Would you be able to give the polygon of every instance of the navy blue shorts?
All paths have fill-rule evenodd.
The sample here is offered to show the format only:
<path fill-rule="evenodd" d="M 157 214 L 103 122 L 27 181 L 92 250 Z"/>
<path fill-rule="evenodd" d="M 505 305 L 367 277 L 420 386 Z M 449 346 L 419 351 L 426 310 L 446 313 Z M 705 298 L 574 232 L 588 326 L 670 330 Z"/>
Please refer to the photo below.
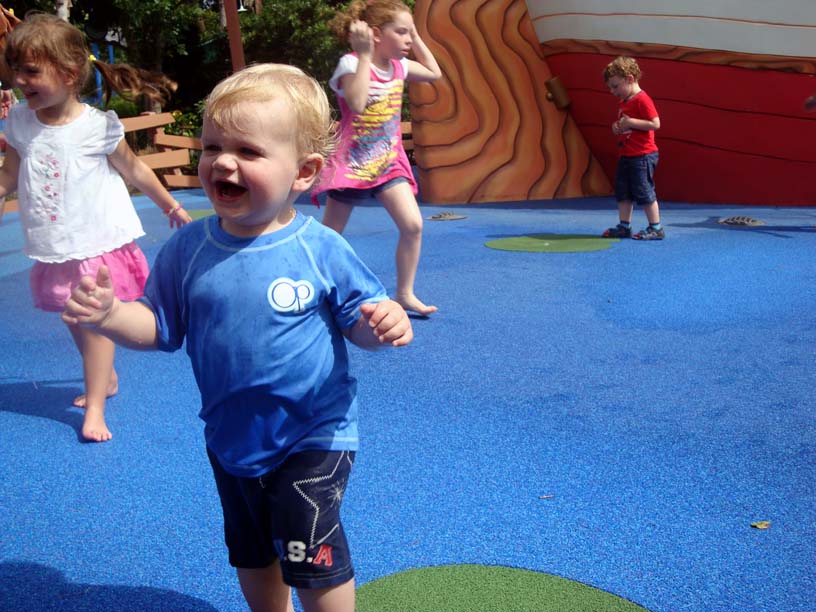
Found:
<path fill-rule="evenodd" d="M 642 206 L 650 204 L 657 200 L 655 189 L 654 172 L 658 163 L 659 155 L 657 151 L 646 155 L 621 157 L 618 163 L 615 184 L 615 197 L 618 202 L 633 202 Z"/>
<path fill-rule="evenodd" d="M 225 535 L 230 564 L 239 568 L 266 568 L 276 560 L 280 561 L 284 582 L 295 588 L 325 588 L 345 583 L 354 576 L 348 544 L 340 519 L 340 508 L 355 453 L 348 451 L 305 451 L 292 454 L 278 467 L 259 478 L 240 478 L 227 473 L 208 448 L 208 453 L 222 505 Z"/>
<path fill-rule="evenodd" d="M 350 188 L 344 189 L 333 189 L 328 191 L 328 195 L 337 201 L 346 204 L 353 205 L 369 199 L 375 199 L 382 192 L 400 183 L 407 183 L 409 179 L 402 177 L 396 177 L 384 183 L 371 188 L 361 189 L 354 189 Z"/>

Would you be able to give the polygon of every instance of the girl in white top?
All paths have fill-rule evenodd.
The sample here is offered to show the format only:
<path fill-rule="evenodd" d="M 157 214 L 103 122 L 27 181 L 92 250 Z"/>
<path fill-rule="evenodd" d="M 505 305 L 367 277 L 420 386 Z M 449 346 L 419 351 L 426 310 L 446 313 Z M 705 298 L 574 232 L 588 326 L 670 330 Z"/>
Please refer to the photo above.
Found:
<path fill-rule="evenodd" d="M 22 92 L 28 103 L 14 106 L 7 119 L 8 148 L 0 173 L 0 198 L 17 189 L 21 222 L 25 233 L 25 254 L 35 260 L 30 277 L 35 307 L 48 311 L 61 312 L 72 290 L 84 274 L 94 274 L 101 264 L 117 269 L 116 295 L 127 301 L 141 296 L 148 271 L 146 260 L 134 240 L 144 234 L 124 181 L 136 186 L 166 212 L 172 226 L 180 226 L 192 220 L 126 143 L 122 124 L 113 112 L 106 113 L 80 102 L 79 93 L 92 72 L 92 60 L 81 31 L 53 15 L 36 14 L 26 18 L 9 35 L 4 56 L 14 75 L 14 83 Z M 114 343 L 84 327 L 69 327 L 83 361 L 85 392 L 73 402 L 86 410 L 81 435 L 87 441 L 103 442 L 113 437 L 104 420 L 105 400 L 118 391 L 118 377 L 113 367 Z M 107 64 L 100 71 L 113 90 L 124 86 Z"/>

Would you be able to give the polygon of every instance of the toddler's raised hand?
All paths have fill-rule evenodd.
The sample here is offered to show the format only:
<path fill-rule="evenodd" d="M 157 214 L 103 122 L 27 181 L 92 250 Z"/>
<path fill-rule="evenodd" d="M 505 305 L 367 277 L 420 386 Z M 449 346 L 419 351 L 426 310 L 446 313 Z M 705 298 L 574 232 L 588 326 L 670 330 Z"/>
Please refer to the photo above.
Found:
<path fill-rule="evenodd" d="M 361 305 L 361 312 L 381 344 L 390 343 L 394 347 L 404 346 L 410 343 L 413 338 L 411 322 L 402 306 L 393 300 L 387 300 L 377 303 L 368 303 Z"/>
<path fill-rule="evenodd" d="M 115 296 L 109 269 L 105 266 L 100 266 L 95 279 L 90 276 L 84 276 L 77 287 L 73 290 L 71 296 L 66 304 L 62 317 L 63 321 L 70 325 L 79 324 L 83 325 L 96 326 L 102 323 L 111 313 L 114 303 Z"/>

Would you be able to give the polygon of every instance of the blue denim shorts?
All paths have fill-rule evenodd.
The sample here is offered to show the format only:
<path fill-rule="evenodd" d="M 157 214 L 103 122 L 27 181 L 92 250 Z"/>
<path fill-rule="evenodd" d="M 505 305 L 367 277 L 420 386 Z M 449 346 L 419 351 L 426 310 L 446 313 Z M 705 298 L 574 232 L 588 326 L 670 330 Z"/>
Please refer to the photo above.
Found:
<path fill-rule="evenodd" d="M 619 159 L 615 182 L 615 197 L 618 202 L 633 202 L 642 206 L 650 204 L 657 200 L 655 189 L 654 172 L 658 163 L 659 153 L 655 152 L 638 156 L 624 156 Z"/>
<path fill-rule="evenodd" d="M 227 473 L 212 452 L 207 450 L 221 501 L 224 519 L 225 540 L 229 551 L 229 564 L 239 568 L 266 568 L 276 560 L 280 561 L 284 582 L 295 588 L 325 588 L 345 583 L 354 576 L 348 544 L 340 518 L 340 508 L 355 454 L 349 451 L 305 451 L 292 454 L 280 466 L 258 478 L 240 478 Z"/>
<path fill-rule="evenodd" d="M 361 189 L 333 189 L 328 191 L 328 196 L 337 201 L 343 203 L 353 205 L 369 199 L 376 199 L 379 194 L 388 189 L 396 185 L 403 183 L 407 183 L 408 179 L 404 177 L 396 177 L 384 183 L 371 188 Z"/>

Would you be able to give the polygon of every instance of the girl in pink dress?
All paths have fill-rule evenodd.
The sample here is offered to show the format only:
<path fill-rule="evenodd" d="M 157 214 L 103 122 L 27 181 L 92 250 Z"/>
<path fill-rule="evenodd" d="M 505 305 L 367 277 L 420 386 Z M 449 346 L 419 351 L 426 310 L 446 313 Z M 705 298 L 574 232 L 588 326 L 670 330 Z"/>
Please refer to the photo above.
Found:
<path fill-rule="evenodd" d="M 394 299 L 407 310 L 425 316 L 437 311 L 436 306 L 424 304 L 414 293 L 414 285 L 421 249 L 423 222 L 416 199 L 417 187 L 402 143 L 401 128 L 401 109 L 405 82 L 433 81 L 441 77 L 441 71 L 434 57 L 417 32 L 410 10 L 403 2 L 390 0 L 359 0 L 351 3 L 348 10 L 338 13 L 332 25 L 340 38 L 350 43 L 352 51 L 341 58 L 329 85 L 337 94 L 341 114 L 338 148 L 323 173 L 313 196 L 320 192 L 327 192 L 323 223 L 340 233 L 344 230 L 355 204 L 374 196 L 392 217 L 400 233 L 396 253 L 397 285 Z M 412 53 L 415 61 L 407 58 Z"/>

